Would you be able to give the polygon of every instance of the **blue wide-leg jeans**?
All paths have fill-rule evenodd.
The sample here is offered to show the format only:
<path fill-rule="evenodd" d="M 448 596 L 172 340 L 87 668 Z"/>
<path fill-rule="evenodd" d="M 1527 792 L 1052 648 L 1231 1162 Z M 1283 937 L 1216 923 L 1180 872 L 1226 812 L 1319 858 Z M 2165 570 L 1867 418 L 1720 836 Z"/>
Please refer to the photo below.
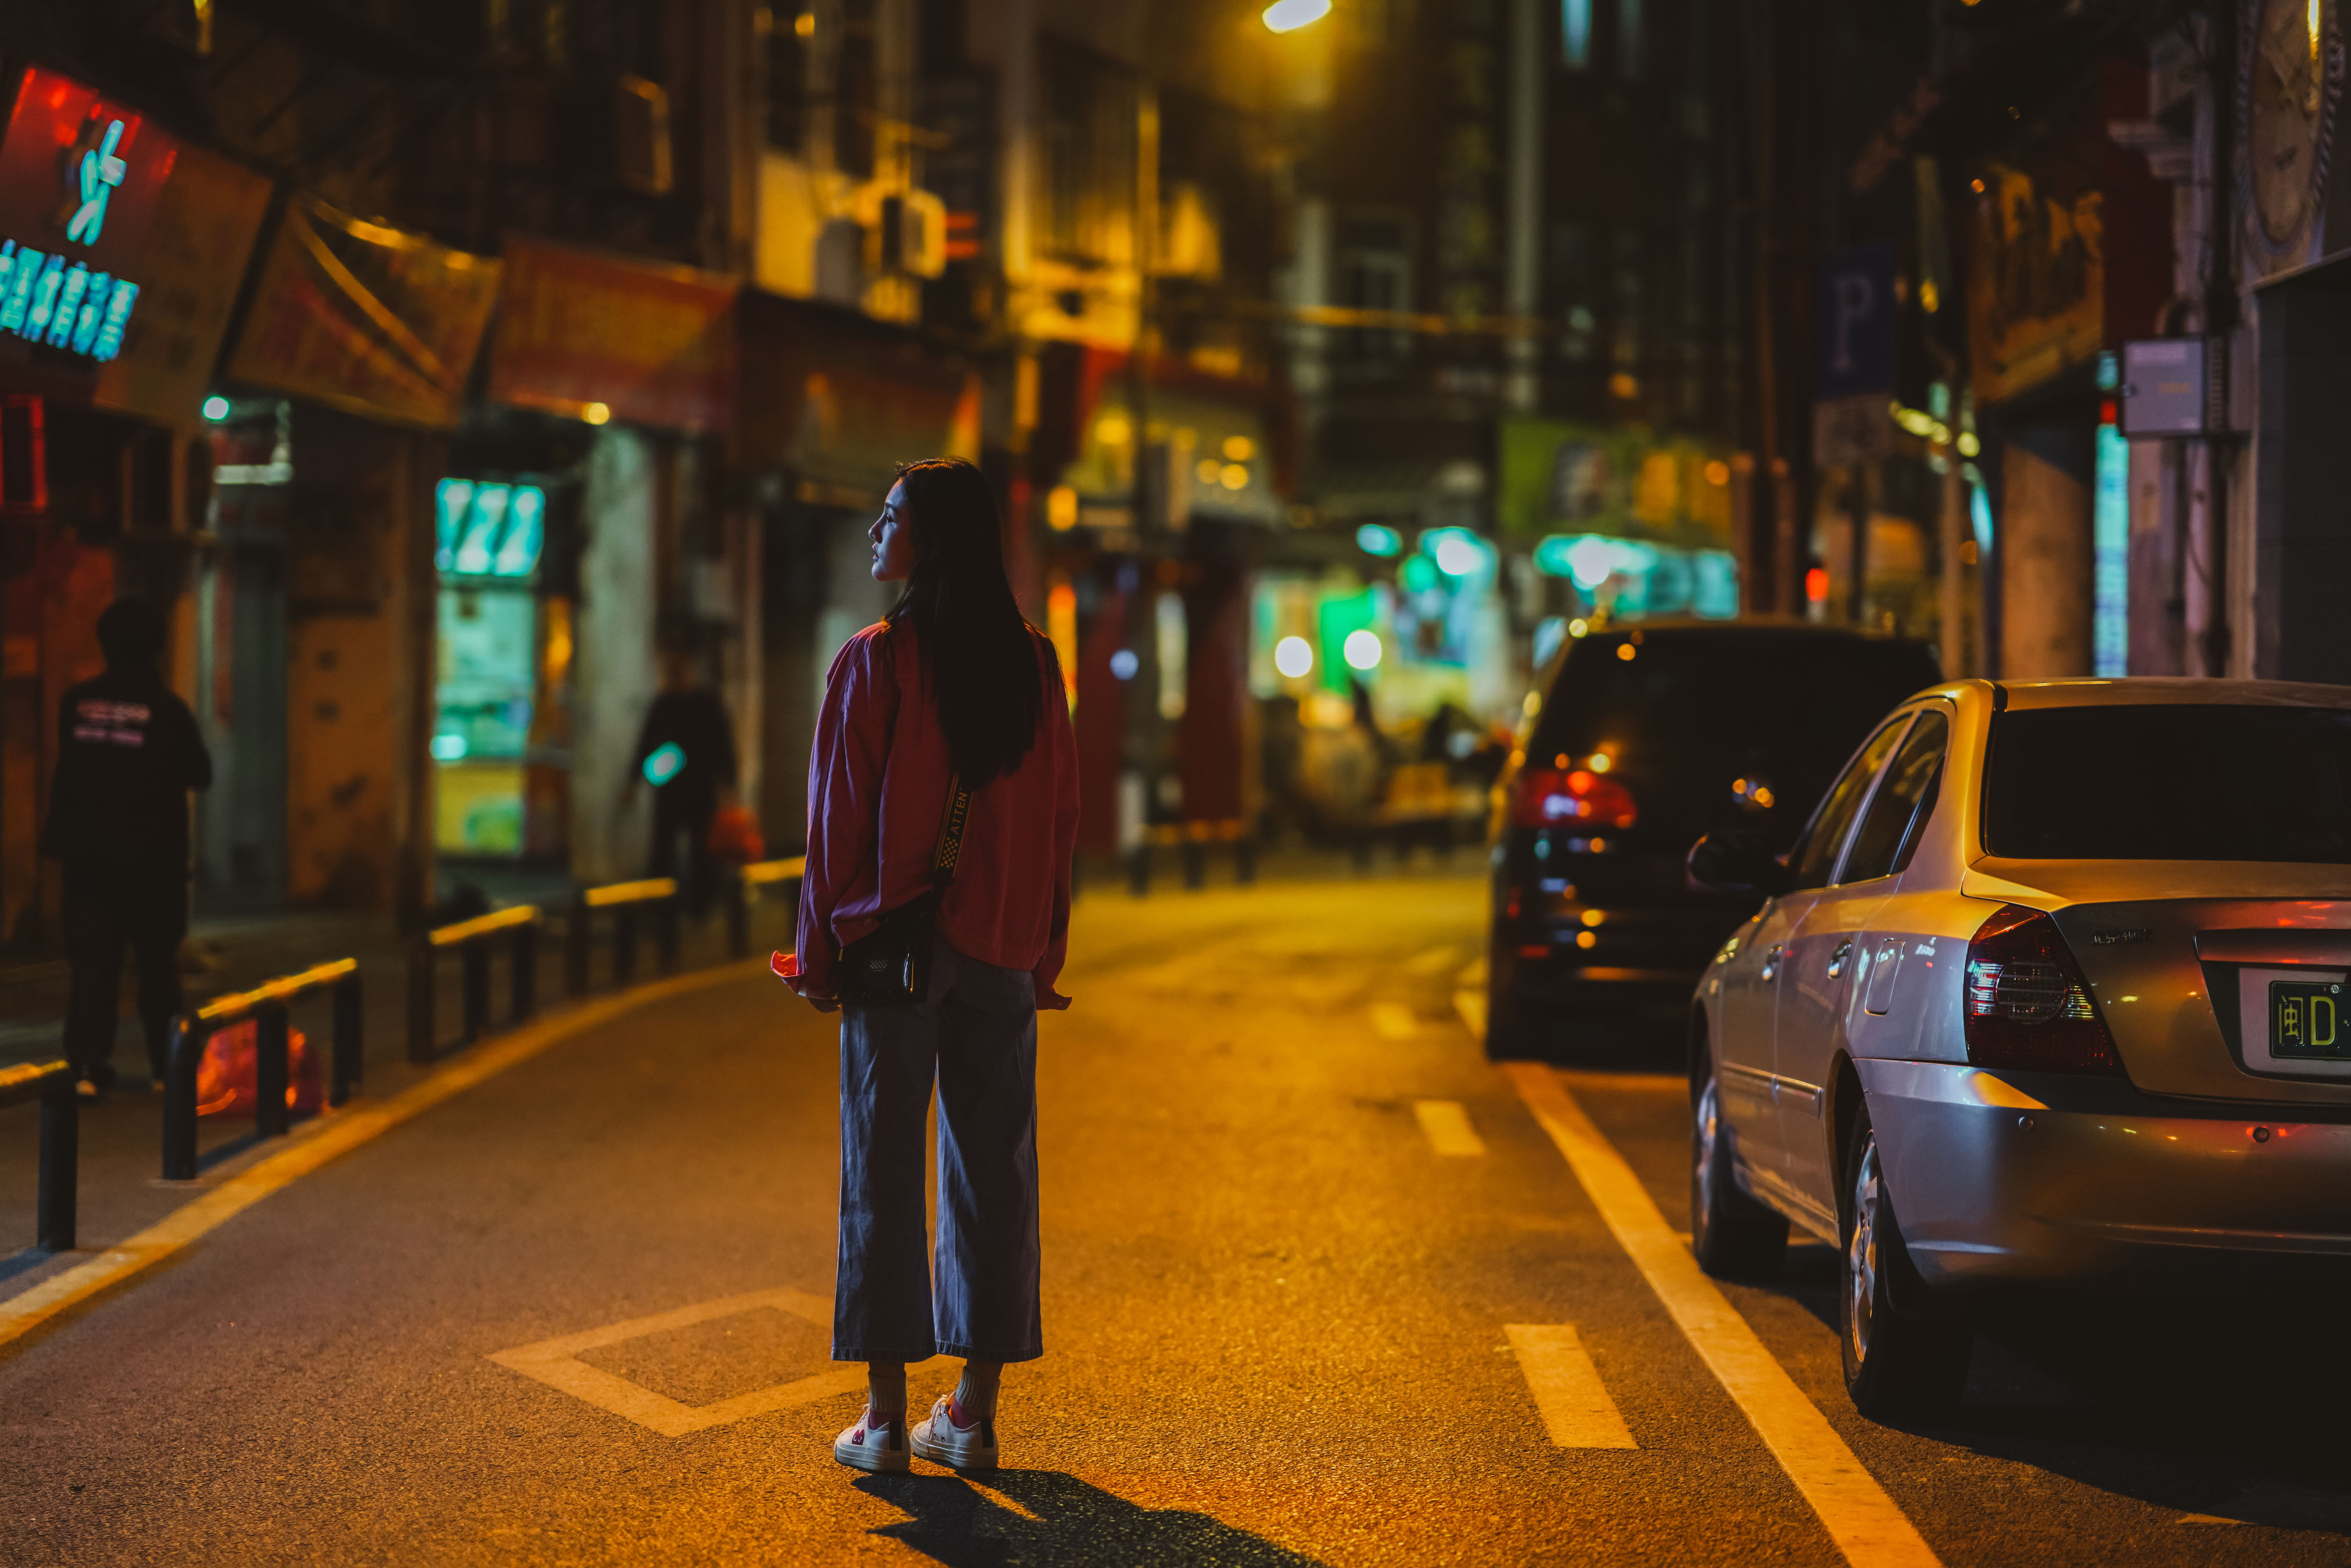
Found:
<path fill-rule="evenodd" d="M 928 992 L 921 1002 L 888 1006 L 844 1005 L 841 1039 L 841 1189 L 833 1359 L 915 1363 L 943 1353 L 985 1362 L 1024 1362 L 1042 1355 L 1039 1303 L 1040 1251 L 1035 1117 L 1036 1014 L 1032 975 L 962 956 L 935 932 Z M 938 1218 L 935 1268 L 927 1247 L 924 1162 L 933 1082 L 939 1093 Z"/>

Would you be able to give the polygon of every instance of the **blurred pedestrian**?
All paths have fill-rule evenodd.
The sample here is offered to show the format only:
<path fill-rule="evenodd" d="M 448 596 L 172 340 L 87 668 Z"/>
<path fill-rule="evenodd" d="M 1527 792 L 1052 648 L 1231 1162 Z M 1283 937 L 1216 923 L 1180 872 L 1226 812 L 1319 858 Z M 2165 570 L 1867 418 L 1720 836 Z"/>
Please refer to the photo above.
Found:
<path fill-rule="evenodd" d="M 662 689 L 648 710 L 642 727 L 626 793 L 632 795 L 640 778 L 654 788 L 654 818 L 648 876 L 680 878 L 685 908 L 697 921 L 706 917 L 716 888 L 716 865 L 711 844 L 711 825 L 722 803 L 730 802 L 739 775 L 732 722 L 722 697 L 705 680 L 700 661 L 690 649 L 673 646 L 664 650 Z M 678 847 L 681 836 L 685 842 L 682 877 Z"/>
<path fill-rule="evenodd" d="M 1001 1366 L 1041 1356 L 1034 1084 L 1038 1008 L 1067 1008 L 1054 986 L 1064 961 L 1078 804 L 1076 754 L 1053 645 L 1022 619 L 1006 577 L 997 504 L 978 469 L 943 458 L 904 467 L 871 530 L 873 578 L 906 585 L 885 620 L 853 636 L 832 662 L 810 763 L 809 844 L 795 957 L 778 965 L 796 990 L 824 1012 L 841 1006 L 841 1189 L 833 1358 L 869 1364 L 869 1399 L 861 1418 L 835 1440 L 836 1459 L 864 1469 L 905 1469 L 911 1453 L 959 1469 L 991 1469 L 998 1459 L 995 1417 Z M 945 1353 L 966 1358 L 959 1384 L 908 1432 L 904 1365 Z M 925 1254 L 925 1125 L 935 1081 L 940 1096 L 936 1272 Z"/>
<path fill-rule="evenodd" d="M 63 928 L 71 976 L 64 1040 L 81 1098 L 99 1099 L 114 1084 L 113 1054 L 125 950 L 135 955 L 140 1011 L 153 1082 L 160 1087 L 165 1072 L 171 1021 L 182 1004 L 177 953 L 186 929 L 190 851 L 188 792 L 210 786 L 212 762 L 191 711 L 166 684 L 158 668 L 166 640 L 166 620 L 152 604 L 127 597 L 111 604 L 98 618 L 96 634 L 106 660 L 105 673 L 66 689 L 58 713 L 58 757 L 40 844 L 43 855 L 63 861 Z"/>

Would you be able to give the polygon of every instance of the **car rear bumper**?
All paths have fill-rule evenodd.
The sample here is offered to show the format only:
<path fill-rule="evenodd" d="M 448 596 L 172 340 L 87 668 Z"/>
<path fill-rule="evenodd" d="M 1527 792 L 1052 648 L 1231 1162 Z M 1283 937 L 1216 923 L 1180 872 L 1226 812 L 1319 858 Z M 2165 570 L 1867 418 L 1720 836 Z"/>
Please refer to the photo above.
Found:
<path fill-rule="evenodd" d="M 1527 993 L 1601 985 L 1668 987 L 1688 994 L 1740 918 L 1713 907 L 1606 907 L 1594 905 L 1534 912 L 1516 921 L 1498 921 L 1494 934 L 1494 972 Z"/>
<path fill-rule="evenodd" d="M 1904 1238 L 1928 1283 L 2085 1282 L 2142 1267 L 2194 1272 L 2225 1270 L 2252 1252 L 2351 1260 L 2351 1125 L 2177 1115 L 2118 1085 L 2105 1109 L 2069 1095 L 2055 1107 L 2004 1079 L 1964 1064 L 1866 1060 L 1856 1063 Z"/>

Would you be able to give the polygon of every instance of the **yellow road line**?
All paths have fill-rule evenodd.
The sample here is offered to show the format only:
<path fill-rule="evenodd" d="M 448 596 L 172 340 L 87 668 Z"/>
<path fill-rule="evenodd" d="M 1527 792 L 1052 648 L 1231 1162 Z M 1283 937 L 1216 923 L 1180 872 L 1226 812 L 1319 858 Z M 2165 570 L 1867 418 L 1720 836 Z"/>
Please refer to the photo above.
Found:
<path fill-rule="evenodd" d="M 651 1003 L 763 971 L 762 962 L 736 963 L 654 981 L 551 1015 L 462 1056 L 388 1100 L 334 1114 L 310 1133 L 175 1210 L 161 1220 L 99 1255 L 41 1282 L 0 1303 L 0 1346 L 12 1343 L 37 1326 L 185 1248 L 237 1214 L 333 1159 L 569 1037 Z"/>
<path fill-rule="evenodd" d="M 1595 1207 L 1693 1346 L 1734 1399 L 1820 1520 L 1846 1560 L 1860 1568 L 1928 1568 L 1938 1561 L 1913 1526 L 1720 1291 L 1701 1271 L 1679 1234 L 1667 1222 L 1628 1164 L 1593 1124 L 1552 1069 L 1536 1064 L 1512 1063 L 1504 1066 L 1521 1097 L 1566 1159 Z"/>
<path fill-rule="evenodd" d="M 833 1319 L 833 1303 L 794 1289 L 781 1288 L 736 1295 L 492 1354 L 487 1359 L 666 1436 L 679 1437 L 866 1387 L 866 1372 L 861 1367 L 817 1374 L 700 1407 L 689 1406 L 577 1359 L 580 1353 L 760 1309 L 780 1310 L 828 1329 Z M 945 1357 L 914 1365 L 916 1370 L 945 1365 Z"/>
<path fill-rule="evenodd" d="M 1398 1041 L 1413 1038 L 1417 1032 L 1417 1022 L 1409 1009 L 1394 1002 L 1374 1002 L 1370 1009 L 1370 1018 L 1374 1032 L 1384 1040 Z"/>
<path fill-rule="evenodd" d="M 1573 1325 L 1507 1324 L 1504 1328 L 1554 1445 L 1564 1448 L 1631 1449 L 1637 1447 Z"/>
<path fill-rule="evenodd" d="M 1488 1012 L 1488 998 L 1485 991 L 1464 989 L 1455 992 L 1454 1002 L 1457 1012 L 1474 1038 L 1483 1043 L 1487 1033 Z"/>
<path fill-rule="evenodd" d="M 1422 1099 L 1415 1102 L 1416 1116 L 1435 1152 L 1441 1156 L 1468 1158 L 1482 1156 L 1487 1152 L 1485 1144 L 1471 1124 L 1465 1106 L 1457 1101 Z"/>

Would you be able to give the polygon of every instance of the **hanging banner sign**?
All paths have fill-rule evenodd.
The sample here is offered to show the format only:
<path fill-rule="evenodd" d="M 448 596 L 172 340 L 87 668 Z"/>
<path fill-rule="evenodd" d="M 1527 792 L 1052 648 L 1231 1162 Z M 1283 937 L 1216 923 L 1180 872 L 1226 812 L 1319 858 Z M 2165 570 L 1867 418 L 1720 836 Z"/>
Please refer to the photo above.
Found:
<path fill-rule="evenodd" d="M 2090 188 L 2064 202 L 2046 192 L 2027 173 L 1993 164 L 1985 172 L 1991 188 L 1978 201 L 1970 291 L 1970 352 L 1978 402 L 1995 403 L 2022 392 L 2098 354 L 2104 345 L 2106 280 L 2103 192 Z"/>
<path fill-rule="evenodd" d="M 461 419 L 465 387 L 497 294 L 502 265 L 497 260 L 448 248 L 412 234 L 351 217 L 313 198 L 291 201 L 267 256 L 248 317 L 227 368 L 229 378 L 325 403 L 368 418 L 429 428 L 453 429 Z"/>
<path fill-rule="evenodd" d="M 734 311 L 737 286 L 717 275 L 685 267 L 646 265 L 520 237 L 509 237 L 504 247 L 506 275 L 490 366 L 488 395 L 495 400 L 601 422 L 608 419 L 704 432 L 726 428 L 735 390 Z"/>
<path fill-rule="evenodd" d="M 120 356 L 100 367 L 92 400 L 97 405 L 181 425 L 196 425 L 248 260 L 269 203 L 271 182 L 223 156 L 183 145 L 149 225 L 134 275 L 152 279 L 126 324 Z"/>
<path fill-rule="evenodd" d="M 142 240 L 181 151 L 177 142 L 136 109 L 101 98 L 92 89 L 53 71 L 33 67 L 25 72 L 0 147 L 0 374 L 8 383 L 55 395 L 88 397 L 99 366 L 117 358 L 151 279 L 141 266 Z"/>

